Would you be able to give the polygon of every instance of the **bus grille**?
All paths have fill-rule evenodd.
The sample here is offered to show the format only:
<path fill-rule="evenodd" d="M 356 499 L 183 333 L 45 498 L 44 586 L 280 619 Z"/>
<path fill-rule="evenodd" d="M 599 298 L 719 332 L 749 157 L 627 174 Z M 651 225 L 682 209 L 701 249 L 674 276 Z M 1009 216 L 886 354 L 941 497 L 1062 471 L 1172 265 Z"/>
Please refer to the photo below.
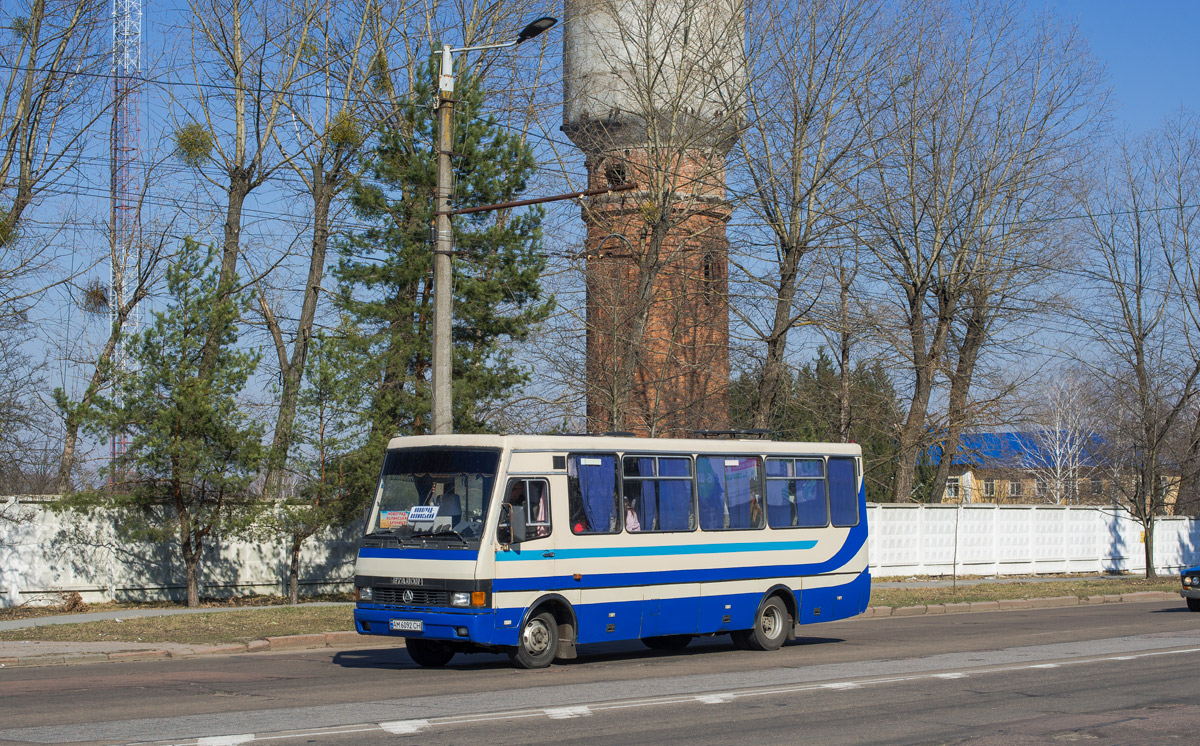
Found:
<path fill-rule="evenodd" d="M 397 588 L 374 587 L 374 603 L 381 604 L 412 606 L 449 606 L 449 591 L 441 590 L 407 589 Z M 406 590 L 412 591 L 412 601 L 404 602 L 403 595 Z"/>

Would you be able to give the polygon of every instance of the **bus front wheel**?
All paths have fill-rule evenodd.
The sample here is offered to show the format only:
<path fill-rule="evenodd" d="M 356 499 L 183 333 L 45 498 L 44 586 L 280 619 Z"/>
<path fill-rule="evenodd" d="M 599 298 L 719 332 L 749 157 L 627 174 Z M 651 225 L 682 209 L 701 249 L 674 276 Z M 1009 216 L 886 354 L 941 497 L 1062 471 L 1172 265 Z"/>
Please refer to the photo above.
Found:
<path fill-rule="evenodd" d="M 419 638 L 408 638 L 405 643 L 406 648 L 410 657 L 414 662 L 423 667 L 441 667 L 447 664 L 455 654 L 455 650 L 443 643 Z"/>
<path fill-rule="evenodd" d="M 772 596 L 761 605 L 755 617 L 755 625 L 752 629 L 738 631 L 731 634 L 736 648 L 766 651 L 779 649 L 787 636 L 787 627 L 788 613 L 780 597 Z"/>
<path fill-rule="evenodd" d="M 511 658 L 518 666 L 528 669 L 544 668 L 550 664 L 556 656 L 558 647 L 558 626 L 553 614 L 544 611 L 530 617 L 521 630 L 517 647 L 511 654 Z"/>

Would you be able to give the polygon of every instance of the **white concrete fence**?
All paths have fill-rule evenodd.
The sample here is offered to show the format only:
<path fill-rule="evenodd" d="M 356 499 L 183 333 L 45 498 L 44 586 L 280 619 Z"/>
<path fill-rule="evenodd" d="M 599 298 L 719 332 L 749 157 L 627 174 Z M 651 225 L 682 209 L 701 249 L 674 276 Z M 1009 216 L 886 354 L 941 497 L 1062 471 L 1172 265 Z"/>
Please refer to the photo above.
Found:
<path fill-rule="evenodd" d="M 877 578 L 952 575 L 1008 575 L 1073 573 L 1144 572 L 1144 554 L 1140 526 L 1121 511 L 1095 507 L 906 505 L 877 504 L 868 506 L 872 574 Z M 184 570 L 171 546 L 119 542 L 112 519 L 102 514 L 55 513 L 36 500 L 0 499 L 0 607 L 54 600 L 58 593 L 76 591 L 88 602 L 184 597 Z M 203 562 L 203 597 L 285 593 L 289 560 L 285 542 L 279 540 L 255 542 L 240 540 L 225 542 L 219 551 L 209 548 Z M 311 538 L 301 554 L 301 594 L 351 590 L 357 529 Z M 1155 570 L 1165 574 L 1200 563 L 1200 519 L 1162 518 L 1155 523 Z"/>

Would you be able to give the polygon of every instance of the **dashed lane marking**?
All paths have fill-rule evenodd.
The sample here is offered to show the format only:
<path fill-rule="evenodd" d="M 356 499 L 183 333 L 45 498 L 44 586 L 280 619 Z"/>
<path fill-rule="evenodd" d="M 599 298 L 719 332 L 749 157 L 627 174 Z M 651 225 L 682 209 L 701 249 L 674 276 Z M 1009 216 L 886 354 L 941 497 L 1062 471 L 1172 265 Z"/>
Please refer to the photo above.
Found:
<path fill-rule="evenodd" d="M 402 735 L 422 732 L 430 727 L 430 720 L 422 719 L 415 719 L 413 720 L 407 720 L 379 723 L 379 727 L 387 733 L 395 735 Z"/>
<path fill-rule="evenodd" d="M 487 713 L 477 713 L 426 719 L 403 720 L 384 723 L 368 723 L 265 734 L 249 734 L 200 738 L 179 741 L 141 742 L 129 746 L 238 746 L 245 743 L 297 739 L 308 739 L 380 731 L 399 736 L 414 735 L 434 728 L 486 722 L 536 718 L 565 719 L 590 716 L 602 712 L 644 707 L 656 707 L 691 703 L 720 704 L 743 698 L 833 690 L 842 690 L 934 679 L 955 679 L 986 674 L 1061 668 L 1067 666 L 1118 661 L 1129 661 L 1158 656 L 1200 653 L 1200 648 L 1176 648 L 1131 655 L 1089 657 L 1050 663 L 999 665 L 960 671 L 948 671 L 868 678 L 853 681 L 809 683 L 696 694 L 676 695 L 558 707 Z"/>
<path fill-rule="evenodd" d="M 548 708 L 544 710 L 545 714 L 551 719 L 567 719 L 591 716 L 592 712 L 588 706 L 573 706 L 567 707 Z"/>

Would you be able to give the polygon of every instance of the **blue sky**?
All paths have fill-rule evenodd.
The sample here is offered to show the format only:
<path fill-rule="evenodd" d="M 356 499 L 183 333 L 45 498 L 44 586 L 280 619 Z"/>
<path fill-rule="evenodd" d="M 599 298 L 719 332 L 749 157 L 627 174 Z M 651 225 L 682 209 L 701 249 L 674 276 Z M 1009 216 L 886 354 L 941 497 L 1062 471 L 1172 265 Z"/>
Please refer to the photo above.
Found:
<path fill-rule="evenodd" d="M 1115 124 L 1128 126 L 1133 135 L 1154 128 L 1182 105 L 1200 112 L 1200 3 L 1196 0 L 1028 0 L 1030 10 L 1048 8 L 1061 17 L 1076 21 L 1090 45 L 1094 55 L 1107 66 L 1116 109 L 1112 112 Z"/>

